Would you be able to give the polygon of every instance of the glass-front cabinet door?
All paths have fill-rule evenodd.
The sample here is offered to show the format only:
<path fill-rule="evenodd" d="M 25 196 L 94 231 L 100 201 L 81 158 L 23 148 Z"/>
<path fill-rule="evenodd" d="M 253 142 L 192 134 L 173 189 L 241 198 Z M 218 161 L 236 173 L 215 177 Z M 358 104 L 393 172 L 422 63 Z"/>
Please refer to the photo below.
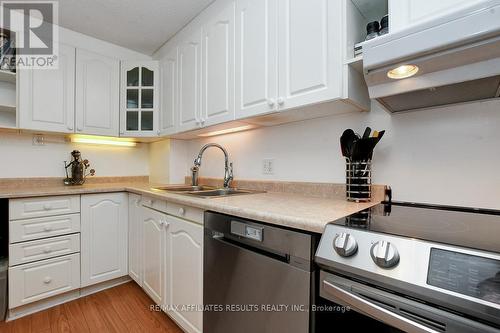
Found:
<path fill-rule="evenodd" d="M 121 108 L 120 131 L 120 136 L 143 137 L 157 136 L 160 134 L 159 129 L 159 100 L 158 96 L 159 90 L 159 65 L 157 61 L 123 61 L 121 64 Z"/>

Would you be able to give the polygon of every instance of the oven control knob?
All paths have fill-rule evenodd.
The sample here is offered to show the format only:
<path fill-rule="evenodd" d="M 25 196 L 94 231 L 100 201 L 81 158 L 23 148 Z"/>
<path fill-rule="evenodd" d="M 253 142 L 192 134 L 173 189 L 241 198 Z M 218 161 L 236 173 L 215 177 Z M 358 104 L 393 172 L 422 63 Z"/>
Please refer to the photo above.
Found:
<path fill-rule="evenodd" d="M 354 237 L 347 233 L 339 233 L 334 239 L 333 245 L 335 250 L 337 254 L 343 257 L 349 257 L 353 255 L 357 252 L 357 247 L 358 249 L 357 243 Z"/>
<path fill-rule="evenodd" d="M 376 265 L 382 268 L 388 268 L 395 267 L 399 262 L 400 257 L 398 251 L 394 245 L 387 241 L 379 241 L 372 245 L 370 252 L 372 258 Z"/>

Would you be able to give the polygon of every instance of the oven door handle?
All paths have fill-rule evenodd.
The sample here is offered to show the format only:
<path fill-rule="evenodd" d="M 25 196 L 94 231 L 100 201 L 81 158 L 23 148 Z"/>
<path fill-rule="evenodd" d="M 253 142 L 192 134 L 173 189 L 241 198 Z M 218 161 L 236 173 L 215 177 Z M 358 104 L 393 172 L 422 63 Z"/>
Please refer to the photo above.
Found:
<path fill-rule="evenodd" d="M 323 280 L 323 287 L 324 291 L 343 303 L 350 306 L 355 309 L 373 318 L 399 329 L 409 333 L 439 333 L 439 332 L 421 324 L 413 321 L 370 302 L 326 280 Z"/>

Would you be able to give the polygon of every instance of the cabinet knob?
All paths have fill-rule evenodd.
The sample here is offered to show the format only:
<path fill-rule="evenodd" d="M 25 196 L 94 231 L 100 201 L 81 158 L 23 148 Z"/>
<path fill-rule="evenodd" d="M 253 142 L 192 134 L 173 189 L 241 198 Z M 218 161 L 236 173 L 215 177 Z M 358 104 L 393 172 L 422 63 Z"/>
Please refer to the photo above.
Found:
<path fill-rule="evenodd" d="M 179 215 L 184 216 L 185 214 L 185 209 L 181 207 L 178 211 Z"/>
<path fill-rule="evenodd" d="M 49 284 L 52 280 L 51 277 L 47 277 L 49 276 L 45 277 L 43 281 L 45 284 Z"/>
<path fill-rule="evenodd" d="M 44 204 L 43 207 L 44 210 L 50 210 L 52 208 L 50 204 Z"/>
<path fill-rule="evenodd" d="M 51 248 L 49 247 L 45 247 L 43 250 L 44 253 L 50 253 L 51 252 Z"/>
<path fill-rule="evenodd" d="M 278 99 L 278 103 L 279 105 L 283 105 L 285 101 L 286 100 L 282 97 L 279 97 Z"/>
<path fill-rule="evenodd" d="M 68 124 L 67 129 L 73 131 L 73 126 L 69 125 Z"/>
<path fill-rule="evenodd" d="M 275 103 L 274 99 L 268 99 L 268 100 L 267 102 L 269 107 L 273 107 L 275 104 Z"/>
<path fill-rule="evenodd" d="M 48 226 L 44 226 L 43 230 L 46 232 L 50 232 L 52 229 L 52 227 Z"/>
<path fill-rule="evenodd" d="M 161 133 L 158 129 L 157 134 L 159 137 L 161 134 Z"/>

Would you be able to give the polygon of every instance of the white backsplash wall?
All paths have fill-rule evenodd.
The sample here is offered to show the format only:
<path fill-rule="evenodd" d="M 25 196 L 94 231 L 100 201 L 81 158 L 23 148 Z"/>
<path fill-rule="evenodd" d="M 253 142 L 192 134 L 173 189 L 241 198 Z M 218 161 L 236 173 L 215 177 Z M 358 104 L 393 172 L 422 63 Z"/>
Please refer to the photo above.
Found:
<path fill-rule="evenodd" d="M 96 176 L 136 176 L 149 174 L 149 148 L 147 144 L 139 144 L 135 147 L 123 147 L 82 144 L 75 144 L 63 141 L 63 137 L 57 137 L 45 136 L 46 142 L 44 146 L 34 146 L 32 142 L 32 134 L 0 133 L 0 155 L 2 159 L 0 169 L 0 178 L 47 177 L 65 177 L 63 161 L 70 161 L 70 152 L 75 149 L 80 150 L 83 158 L 89 160 L 92 168 L 96 169 Z"/>
<path fill-rule="evenodd" d="M 376 102 L 372 102 L 372 111 L 368 113 L 351 114 L 318 119 L 185 142 L 177 149 L 171 149 L 171 159 L 177 160 L 177 176 L 170 176 L 170 182 L 182 182 L 182 177 L 189 174 L 189 168 L 202 145 L 209 142 L 216 142 L 226 147 L 234 164 L 234 179 L 258 179 L 345 183 L 345 166 L 340 151 L 339 138 L 345 128 L 352 128 L 360 134 L 367 125 L 374 129 L 388 131 L 375 150 L 373 170 L 374 183 L 392 185 L 395 200 L 480 207 L 500 209 L 500 101 L 489 101 L 429 110 L 389 115 Z M 218 150 L 213 148 L 206 151 L 199 176 L 223 177 L 223 154 Z M 274 175 L 262 174 L 262 159 L 274 159 Z"/>

